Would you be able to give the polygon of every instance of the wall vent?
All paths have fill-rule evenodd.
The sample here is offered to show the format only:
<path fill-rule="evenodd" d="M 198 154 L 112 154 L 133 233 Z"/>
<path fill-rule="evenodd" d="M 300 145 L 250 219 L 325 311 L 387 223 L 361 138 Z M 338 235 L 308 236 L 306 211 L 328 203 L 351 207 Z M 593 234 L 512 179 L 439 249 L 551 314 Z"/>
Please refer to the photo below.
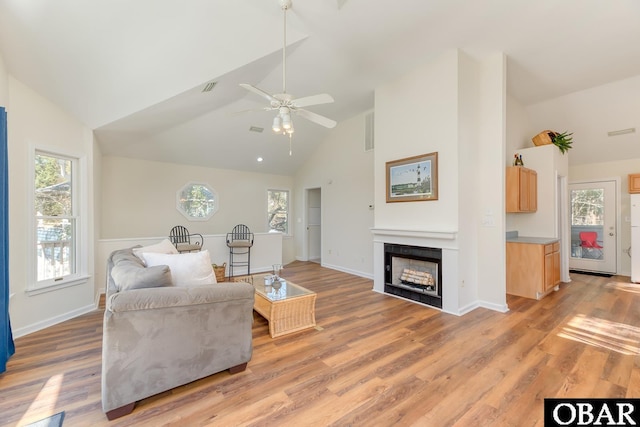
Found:
<path fill-rule="evenodd" d="M 627 128 L 629 129 L 625 129 L 613 131 L 609 131 L 608 134 L 609 137 L 614 136 L 622 135 L 626 134 L 635 133 L 636 129 L 634 128 Z"/>
<path fill-rule="evenodd" d="M 210 82 L 206 84 L 203 89 L 202 92 L 210 92 L 214 88 L 217 83 L 218 82 Z"/>
<path fill-rule="evenodd" d="M 365 116 L 365 136 L 364 151 L 370 151 L 374 149 L 374 111 Z"/>

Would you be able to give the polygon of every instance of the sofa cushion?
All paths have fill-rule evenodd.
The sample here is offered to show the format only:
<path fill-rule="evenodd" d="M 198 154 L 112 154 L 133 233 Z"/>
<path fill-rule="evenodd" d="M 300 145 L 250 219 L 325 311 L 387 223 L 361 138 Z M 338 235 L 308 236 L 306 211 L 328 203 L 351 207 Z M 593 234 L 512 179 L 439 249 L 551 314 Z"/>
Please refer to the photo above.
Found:
<path fill-rule="evenodd" d="M 111 260 L 114 266 L 122 262 L 126 262 L 136 264 L 141 267 L 145 267 L 143 261 L 135 255 L 134 256 L 133 250 L 136 248 L 130 248 L 128 249 L 124 249 L 118 250 L 113 252 L 111 256 Z"/>
<path fill-rule="evenodd" d="M 146 261 L 143 254 L 146 253 L 151 253 L 174 254 L 178 254 L 177 248 L 173 245 L 169 239 L 165 239 L 160 242 L 156 244 L 142 247 L 133 248 L 133 253 L 142 260 L 145 265 Z"/>
<path fill-rule="evenodd" d="M 121 261 L 112 268 L 111 273 L 113 280 L 120 291 L 146 288 L 173 286 L 171 273 L 169 267 L 165 265 L 160 266 L 146 267 L 140 265 L 134 262 L 128 261 Z"/>
<path fill-rule="evenodd" d="M 201 252 L 177 254 L 143 253 L 143 256 L 147 263 L 147 266 L 168 265 L 170 269 L 173 282 L 175 286 L 185 286 L 211 284 L 216 283 L 216 278 L 212 266 L 208 250 L 199 251 Z"/>

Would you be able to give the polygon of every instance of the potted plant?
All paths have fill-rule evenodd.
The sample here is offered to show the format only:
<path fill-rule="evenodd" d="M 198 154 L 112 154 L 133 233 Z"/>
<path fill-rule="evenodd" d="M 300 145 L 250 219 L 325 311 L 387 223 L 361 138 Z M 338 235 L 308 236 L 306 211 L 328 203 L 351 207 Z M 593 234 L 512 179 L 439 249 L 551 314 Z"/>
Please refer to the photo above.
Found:
<path fill-rule="evenodd" d="M 541 132 L 537 135 L 532 138 L 533 143 L 537 146 L 542 145 L 550 144 L 552 143 L 558 147 L 562 154 L 566 153 L 572 146 L 572 134 L 566 131 L 561 133 L 549 130 L 546 130 Z"/>

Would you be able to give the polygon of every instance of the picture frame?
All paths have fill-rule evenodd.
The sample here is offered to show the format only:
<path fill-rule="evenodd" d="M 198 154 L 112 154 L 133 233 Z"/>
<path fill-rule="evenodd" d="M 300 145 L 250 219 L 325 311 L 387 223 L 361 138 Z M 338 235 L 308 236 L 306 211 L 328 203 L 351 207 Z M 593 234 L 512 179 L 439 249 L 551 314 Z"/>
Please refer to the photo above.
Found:
<path fill-rule="evenodd" d="M 429 201 L 438 200 L 438 152 L 434 152 L 392 161 L 386 162 L 386 203 L 398 202 Z"/>

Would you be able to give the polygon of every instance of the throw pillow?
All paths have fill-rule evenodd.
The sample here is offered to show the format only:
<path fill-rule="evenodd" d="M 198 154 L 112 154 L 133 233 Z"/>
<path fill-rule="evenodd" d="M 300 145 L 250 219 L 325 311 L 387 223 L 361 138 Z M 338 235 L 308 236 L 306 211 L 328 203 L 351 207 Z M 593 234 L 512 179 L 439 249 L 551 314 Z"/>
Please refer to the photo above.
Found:
<path fill-rule="evenodd" d="M 143 256 L 146 261 L 148 266 L 163 265 L 168 265 L 170 269 L 173 282 L 175 286 L 180 286 L 201 285 L 217 283 L 210 259 L 210 255 L 208 250 L 204 250 L 200 252 L 177 254 L 144 253 Z"/>
<path fill-rule="evenodd" d="M 169 239 L 165 239 L 160 242 L 156 244 L 142 247 L 137 247 L 133 249 L 133 253 L 141 259 L 146 266 L 146 261 L 143 254 L 146 253 L 176 254 L 179 253 Z"/>
<path fill-rule="evenodd" d="M 173 285 L 171 273 L 169 267 L 165 265 L 161 266 L 155 266 L 146 268 L 134 262 L 128 261 L 121 261 L 111 269 L 111 276 L 121 292 L 122 291 L 137 289 L 159 287 L 165 287 Z"/>

